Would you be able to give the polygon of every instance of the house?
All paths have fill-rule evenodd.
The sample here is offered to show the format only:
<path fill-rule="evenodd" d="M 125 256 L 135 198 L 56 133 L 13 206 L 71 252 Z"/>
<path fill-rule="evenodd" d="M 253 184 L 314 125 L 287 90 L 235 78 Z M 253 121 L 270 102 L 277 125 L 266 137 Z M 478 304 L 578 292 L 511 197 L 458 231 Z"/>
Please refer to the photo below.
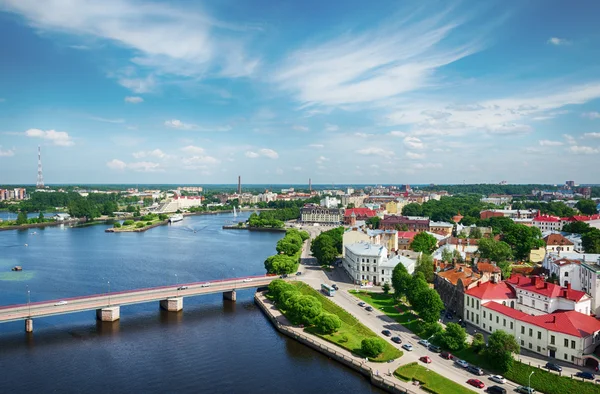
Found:
<path fill-rule="evenodd" d="M 301 215 L 300 220 L 304 223 L 338 224 L 340 224 L 342 217 L 341 210 L 337 208 L 331 208 L 323 207 L 313 204 L 306 204 L 301 210 Z"/>
<path fill-rule="evenodd" d="M 453 223 L 444 222 L 440 222 L 430 221 L 429 227 L 428 231 L 434 233 L 442 235 L 449 236 L 451 235 L 454 227 Z"/>
<path fill-rule="evenodd" d="M 410 249 L 410 245 L 412 242 L 415 236 L 415 235 L 419 233 L 415 231 L 399 231 L 397 232 L 398 236 L 398 245 L 396 250 L 408 250 Z"/>
<path fill-rule="evenodd" d="M 574 249 L 574 244 L 569 240 L 562 235 L 558 233 L 552 233 L 543 238 L 543 239 L 546 244 L 546 252 L 572 252 Z"/>
<path fill-rule="evenodd" d="M 389 215 L 385 215 L 383 219 L 382 218 L 378 226 L 383 229 L 397 229 L 407 231 L 415 231 L 420 232 L 425 231 L 429 231 L 429 219 L 427 218 L 401 216 Z"/>
<path fill-rule="evenodd" d="M 377 215 L 376 211 L 366 208 L 351 208 L 345 210 L 344 215 L 344 223 L 349 225 L 353 216 L 355 221 L 361 220 L 365 221 Z"/>
<path fill-rule="evenodd" d="M 474 258 L 476 253 L 478 250 L 478 239 L 466 239 L 454 237 L 450 237 L 445 239 L 444 239 L 439 242 L 440 247 L 434 253 L 434 257 L 441 254 L 444 249 L 452 252 L 456 250 L 460 253 L 462 258 L 466 261 L 470 261 Z"/>
<path fill-rule="evenodd" d="M 398 249 L 398 242 L 397 231 L 393 230 L 375 230 L 364 227 L 353 226 L 345 231 L 343 235 L 342 234 L 343 245 L 348 245 L 360 242 L 365 242 L 387 247 L 386 248 L 391 251 L 394 251 Z M 345 248 L 343 248 L 343 257 L 345 253 Z"/>
<path fill-rule="evenodd" d="M 532 224 L 533 226 L 539 228 L 542 232 L 547 231 L 562 231 L 563 223 L 559 217 L 547 215 L 542 215 L 540 214 L 534 218 L 533 217 Z"/>
<path fill-rule="evenodd" d="M 344 252 L 343 267 L 351 278 L 356 284 L 362 284 L 371 283 L 375 285 L 380 285 L 384 283 L 391 283 L 391 278 L 394 267 L 398 264 L 403 264 L 407 269 L 409 273 L 414 272 L 416 261 L 407 257 L 399 255 L 393 255 L 388 258 L 388 249 L 384 246 L 378 245 L 367 242 L 360 242 L 351 244 L 344 245 Z"/>
<path fill-rule="evenodd" d="M 441 264 L 437 266 L 439 271 L 435 273 L 434 280 L 434 288 L 440 296 L 447 310 L 453 311 L 457 315 L 462 316 L 464 309 L 464 292 L 473 286 L 481 279 L 481 275 L 474 272 L 469 266 L 462 264 L 451 265 Z"/>
<path fill-rule="evenodd" d="M 69 220 L 71 217 L 72 216 L 67 213 L 58 213 L 53 216 L 54 221 L 55 220 L 60 222 Z"/>
<path fill-rule="evenodd" d="M 513 219 L 533 219 L 538 214 L 538 210 L 534 209 L 521 210 L 505 209 L 488 209 L 480 212 L 480 219 L 487 219 L 491 217 L 507 217 Z"/>

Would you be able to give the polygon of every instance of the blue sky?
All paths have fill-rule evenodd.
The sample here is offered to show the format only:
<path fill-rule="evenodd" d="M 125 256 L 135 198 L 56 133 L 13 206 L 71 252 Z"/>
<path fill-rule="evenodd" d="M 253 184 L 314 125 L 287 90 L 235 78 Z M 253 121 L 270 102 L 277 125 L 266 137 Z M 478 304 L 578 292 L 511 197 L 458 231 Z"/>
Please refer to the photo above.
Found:
<path fill-rule="evenodd" d="M 46 183 L 235 183 L 239 174 L 245 183 L 306 183 L 309 176 L 314 183 L 456 183 L 468 182 L 561 183 L 570 178 L 582 183 L 600 183 L 600 31 L 597 27 L 600 2 L 580 0 L 576 8 L 563 1 L 438 1 L 310 1 L 222 0 L 217 2 L 113 0 L 45 0 L 0 0 L 0 183 L 35 183 L 37 146 L 41 144 Z"/>

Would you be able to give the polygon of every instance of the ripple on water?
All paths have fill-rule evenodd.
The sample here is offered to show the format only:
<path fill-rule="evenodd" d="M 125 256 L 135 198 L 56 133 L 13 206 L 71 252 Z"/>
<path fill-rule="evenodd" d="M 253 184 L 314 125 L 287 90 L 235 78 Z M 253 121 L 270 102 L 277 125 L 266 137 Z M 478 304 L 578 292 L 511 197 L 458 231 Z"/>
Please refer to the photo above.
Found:
<path fill-rule="evenodd" d="M 35 275 L 35 271 L 9 271 L 11 272 L 6 272 L 0 273 L 0 281 L 24 281 L 32 279 Z"/>

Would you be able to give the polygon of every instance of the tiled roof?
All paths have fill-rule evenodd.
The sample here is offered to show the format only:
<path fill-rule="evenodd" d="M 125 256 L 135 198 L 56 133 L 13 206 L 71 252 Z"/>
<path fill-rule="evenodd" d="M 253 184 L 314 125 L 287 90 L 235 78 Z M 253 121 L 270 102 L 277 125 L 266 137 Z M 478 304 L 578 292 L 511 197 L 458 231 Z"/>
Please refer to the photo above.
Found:
<path fill-rule="evenodd" d="M 477 269 L 479 272 L 483 272 L 500 273 L 501 269 L 494 264 L 482 262 L 481 262 L 477 264 Z"/>
<path fill-rule="evenodd" d="M 375 211 L 368 208 L 349 208 L 351 209 L 346 209 L 344 217 L 350 217 L 353 212 L 356 216 L 361 217 L 372 217 L 376 216 L 376 212 Z"/>
<path fill-rule="evenodd" d="M 398 238 L 407 239 L 408 239 L 412 240 L 418 232 L 410 231 L 399 231 L 398 234 Z"/>
<path fill-rule="evenodd" d="M 466 294 L 481 299 L 489 300 L 506 299 L 512 299 L 516 298 L 514 290 L 504 282 L 495 283 L 489 282 L 479 283 L 472 288 L 466 291 Z"/>
<path fill-rule="evenodd" d="M 574 290 L 569 287 L 571 286 L 564 287 L 544 281 L 541 277 L 537 276 L 525 277 L 521 275 L 514 275 L 505 282 L 507 282 L 516 288 L 542 295 L 551 298 L 563 298 L 577 302 L 586 296 L 585 292 Z"/>
<path fill-rule="evenodd" d="M 482 304 L 482 307 L 498 312 L 509 317 L 513 318 L 517 320 L 524 321 L 530 316 L 525 313 L 509 307 L 498 303 L 493 301 Z"/>
<path fill-rule="evenodd" d="M 465 266 L 461 265 L 457 265 L 456 268 L 445 271 L 439 272 L 438 271 L 437 275 L 447 280 L 455 286 L 460 278 L 461 279 L 465 287 L 472 283 L 480 278 L 480 275 L 475 273 L 469 268 Z"/>
<path fill-rule="evenodd" d="M 538 222 L 560 222 L 561 220 L 561 218 L 553 216 L 545 215 L 540 215 L 533 218 L 533 221 Z"/>
<path fill-rule="evenodd" d="M 542 239 L 546 242 L 547 246 L 561 246 L 566 245 L 570 246 L 575 245 L 571 241 L 564 237 L 563 235 L 554 233 L 547 236 Z"/>

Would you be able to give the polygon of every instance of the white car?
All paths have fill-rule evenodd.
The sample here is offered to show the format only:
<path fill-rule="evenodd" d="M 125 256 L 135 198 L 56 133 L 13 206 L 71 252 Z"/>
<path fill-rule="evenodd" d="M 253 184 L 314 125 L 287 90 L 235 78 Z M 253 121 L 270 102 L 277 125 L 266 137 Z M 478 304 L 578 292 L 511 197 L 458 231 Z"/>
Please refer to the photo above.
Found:
<path fill-rule="evenodd" d="M 63 300 L 61 301 L 60 301 L 54 304 L 56 306 L 60 306 L 65 305 L 69 302 Z"/>
<path fill-rule="evenodd" d="M 212 284 L 210 283 L 206 282 L 208 283 L 204 283 L 200 286 L 203 287 L 208 287 Z"/>
<path fill-rule="evenodd" d="M 490 378 L 490 380 L 494 381 L 494 382 L 502 384 L 506 383 L 506 379 L 503 376 L 499 375 L 491 375 Z"/>
<path fill-rule="evenodd" d="M 413 349 L 413 348 L 412 344 L 408 343 L 407 343 L 403 345 L 402 344 L 402 348 L 408 351 L 412 351 Z"/>
<path fill-rule="evenodd" d="M 246 278 L 241 281 L 245 282 L 250 282 L 253 280 L 250 278 Z"/>

